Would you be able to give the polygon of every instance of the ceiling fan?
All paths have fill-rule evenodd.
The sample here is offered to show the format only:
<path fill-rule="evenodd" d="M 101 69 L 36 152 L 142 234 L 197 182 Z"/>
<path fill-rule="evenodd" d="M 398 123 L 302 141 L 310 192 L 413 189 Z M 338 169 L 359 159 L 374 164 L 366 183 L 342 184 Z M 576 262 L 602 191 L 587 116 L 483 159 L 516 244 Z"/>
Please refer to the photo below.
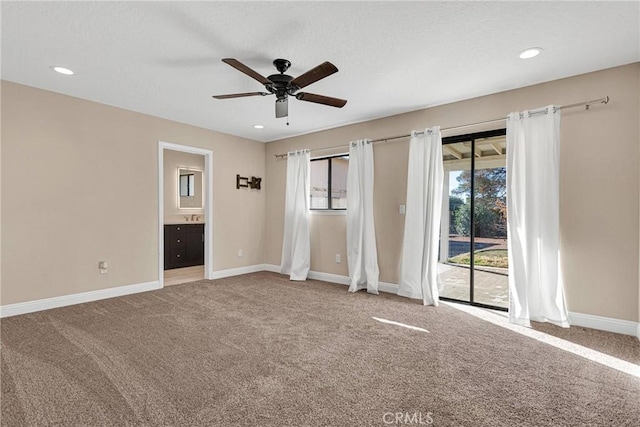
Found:
<path fill-rule="evenodd" d="M 222 61 L 263 84 L 268 92 L 252 92 L 221 95 L 216 95 L 212 98 L 221 99 L 237 98 L 242 97 L 276 95 L 275 110 L 276 118 L 288 117 L 288 97 L 293 96 L 299 100 L 327 105 L 333 107 L 342 108 L 347 102 L 346 100 L 305 92 L 299 92 L 299 90 L 326 77 L 337 72 L 338 68 L 329 62 L 325 62 L 295 78 L 285 73 L 291 65 L 290 61 L 283 59 L 276 59 L 272 62 L 280 74 L 275 74 L 265 77 L 247 66 L 236 59 L 225 57 Z"/>

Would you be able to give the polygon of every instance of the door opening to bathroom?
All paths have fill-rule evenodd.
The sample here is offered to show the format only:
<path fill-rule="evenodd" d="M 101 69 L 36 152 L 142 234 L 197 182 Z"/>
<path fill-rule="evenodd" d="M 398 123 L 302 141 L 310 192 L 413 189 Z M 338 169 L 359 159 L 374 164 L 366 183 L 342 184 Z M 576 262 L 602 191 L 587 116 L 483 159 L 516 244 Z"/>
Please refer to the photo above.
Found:
<path fill-rule="evenodd" d="M 159 235 L 159 263 L 161 267 L 159 272 L 161 283 L 165 286 L 195 281 L 210 278 L 211 254 L 211 181 L 210 177 L 211 151 L 161 142 L 159 146 L 159 201 L 159 216 L 160 220 Z"/>

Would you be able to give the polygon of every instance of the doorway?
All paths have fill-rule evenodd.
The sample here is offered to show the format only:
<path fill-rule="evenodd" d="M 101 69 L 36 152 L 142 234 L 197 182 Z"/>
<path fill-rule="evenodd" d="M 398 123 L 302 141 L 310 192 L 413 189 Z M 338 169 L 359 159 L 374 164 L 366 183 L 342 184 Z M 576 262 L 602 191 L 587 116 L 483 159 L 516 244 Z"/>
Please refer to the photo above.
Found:
<path fill-rule="evenodd" d="M 212 169 L 212 151 L 193 147 L 159 141 L 158 146 L 158 219 L 158 249 L 159 281 L 162 286 L 204 279 L 213 279 L 212 267 L 213 194 Z M 184 158 L 203 156 L 203 162 L 195 165 L 177 159 L 176 164 L 165 170 L 165 159 L 181 153 Z"/>
<path fill-rule="evenodd" d="M 443 138 L 443 161 L 445 170 L 438 270 L 438 283 L 441 299 L 456 301 L 507 311 L 508 307 L 508 264 L 506 188 L 506 129 L 489 131 Z"/>

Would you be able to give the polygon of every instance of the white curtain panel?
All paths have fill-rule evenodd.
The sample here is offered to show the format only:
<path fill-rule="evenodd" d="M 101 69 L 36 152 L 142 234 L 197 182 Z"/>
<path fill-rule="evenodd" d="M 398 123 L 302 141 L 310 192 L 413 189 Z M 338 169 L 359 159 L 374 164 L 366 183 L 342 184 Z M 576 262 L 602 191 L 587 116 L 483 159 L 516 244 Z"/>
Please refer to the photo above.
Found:
<path fill-rule="evenodd" d="M 548 322 L 567 328 L 569 323 L 564 294 L 559 256 L 559 183 L 560 110 L 551 105 L 543 110 L 510 114 L 507 121 L 507 195 L 508 223 L 509 285 L 510 296 L 509 313 L 510 322 L 530 327 L 530 320 Z"/>
<path fill-rule="evenodd" d="M 378 264 L 373 209 L 374 172 L 373 145 L 370 140 L 359 140 L 350 143 L 349 158 L 349 166 L 347 178 L 347 254 L 350 279 L 349 291 L 354 292 L 364 289 L 373 294 L 378 294 L 379 270 Z"/>
<path fill-rule="evenodd" d="M 400 284 L 398 295 L 423 300 L 424 305 L 438 305 L 439 297 L 437 282 L 437 266 L 444 171 L 440 128 L 436 126 L 421 133 L 412 132 L 410 143 L 408 173 L 405 226 L 404 231 Z"/>
<path fill-rule="evenodd" d="M 310 267 L 309 205 L 310 187 L 310 150 L 300 150 L 293 152 L 289 152 L 287 159 L 287 172 L 283 243 L 281 261 L 281 273 L 290 275 L 290 280 L 302 281 L 306 280 Z"/>

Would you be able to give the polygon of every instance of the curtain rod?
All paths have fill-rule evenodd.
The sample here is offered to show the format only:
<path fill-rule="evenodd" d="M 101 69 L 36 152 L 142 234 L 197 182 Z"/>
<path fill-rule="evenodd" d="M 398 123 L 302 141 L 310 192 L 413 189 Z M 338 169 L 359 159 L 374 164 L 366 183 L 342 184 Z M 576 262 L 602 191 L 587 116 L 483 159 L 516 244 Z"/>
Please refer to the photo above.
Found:
<path fill-rule="evenodd" d="M 560 106 L 557 109 L 559 110 L 584 106 L 589 110 L 590 105 L 602 103 L 603 104 L 607 104 L 610 100 L 609 95 L 598 99 Z M 494 119 L 474 123 L 450 127 L 441 129 L 441 131 L 445 131 L 480 125 L 493 123 L 497 122 L 506 121 L 507 117 Z M 404 135 L 400 135 L 372 140 L 372 143 L 386 142 L 392 140 L 406 138 L 411 136 L 411 134 L 406 134 Z M 310 151 L 315 152 L 327 151 L 342 148 L 348 148 L 348 144 L 344 144 L 337 146 L 329 147 L 310 150 Z M 531 114 L 537 114 L 545 111 L 544 107 L 543 109 L 533 110 L 530 111 Z M 275 154 L 276 159 L 279 158 L 283 158 L 287 157 L 287 154 Z M 424 134 L 424 130 L 419 132 L 415 134 Z"/>

